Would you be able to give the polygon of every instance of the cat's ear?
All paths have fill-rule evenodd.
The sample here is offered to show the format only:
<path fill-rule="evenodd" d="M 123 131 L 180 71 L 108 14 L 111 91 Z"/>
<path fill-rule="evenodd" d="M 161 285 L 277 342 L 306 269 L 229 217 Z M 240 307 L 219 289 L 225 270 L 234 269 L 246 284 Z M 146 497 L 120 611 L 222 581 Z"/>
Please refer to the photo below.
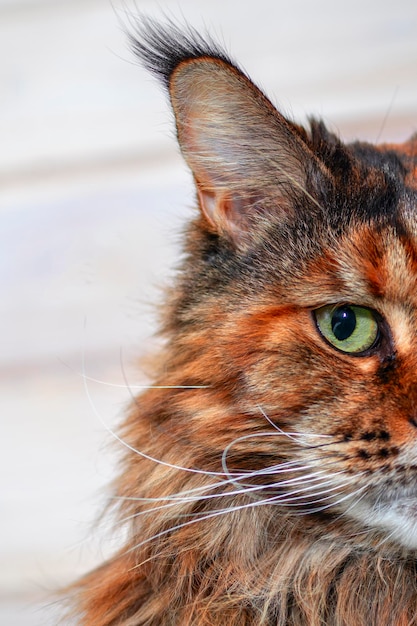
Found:
<path fill-rule="evenodd" d="M 142 41 L 134 41 L 134 48 L 151 70 L 162 77 L 168 89 L 176 120 L 178 138 L 182 152 L 195 178 L 200 206 L 210 229 L 228 238 L 238 245 L 246 242 L 256 231 L 260 224 L 267 222 L 271 213 L 286 215 L 293 211 L 295 197 L 306 193 L 308 170 L 316 159 L 303 137 L 304 131 L 284 118 L 257 87 L 228 58 L 212 41 L 205 40 L 189 28 L 186 34 L 177 29 L 166 31 L 148 23 Z"/>
<path fill-rule="evenodd" d="M 183 61 L 178 65 L 170 77 L 169 90 L 176 121 L 179 141 L 183 153 L 194 175 L 201 208 L 212 228 L 238 243 L 245 240 L 253 229 L 255 220 L 266 219 L 272 200 L 276 212 L 290 213 L 295 196 L 306 192 L 308 164 L 315 159 L 294 126 L 285 119 L 254 84 L 233 66 L 219 59 L 205 57 Z"/>

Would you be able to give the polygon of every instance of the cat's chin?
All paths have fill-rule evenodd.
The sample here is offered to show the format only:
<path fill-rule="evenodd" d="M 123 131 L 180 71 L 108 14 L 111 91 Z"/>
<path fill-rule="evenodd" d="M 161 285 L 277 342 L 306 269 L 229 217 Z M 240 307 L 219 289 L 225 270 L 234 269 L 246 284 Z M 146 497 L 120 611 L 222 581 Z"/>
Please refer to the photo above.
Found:
<path fill-rule="evenodd" d="M 368 527 L 378 530 L 382 530 L 386 536 L 388 541 L 397 543 L 409 550 L 417 550 L 417 497 L 414 493 L 413 497 L 409 495 L 390 500 L 373 502 L 362 501 L 349 510 L 349 515 Z"/>

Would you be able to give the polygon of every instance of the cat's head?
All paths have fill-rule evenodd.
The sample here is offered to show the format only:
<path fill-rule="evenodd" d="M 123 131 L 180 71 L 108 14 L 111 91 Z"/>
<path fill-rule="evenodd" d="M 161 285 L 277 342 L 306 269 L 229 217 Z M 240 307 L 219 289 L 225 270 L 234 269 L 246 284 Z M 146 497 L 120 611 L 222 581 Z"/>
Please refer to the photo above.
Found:
<path fill-rule="evenodd" d="M 179 145 L 194 176 L 200 212 L 188 232 L 187 258 L 173 302 L 169 323 L 173 356 L 166 366 L 167 377 L 179 372 L 188 382 L 206 387 L 193 394 L 177 396 L 176 429 L 195 447 L 194 465 L 214 470 L 221 460 L 233 486 L 246 486 L 254 497 L 298 513 L 340 515 L 358 522 L 358 528 L 379 530 L 407 547 L 417 548 L 417 137 L 400 146 L 343 143 L 316 120 L 306 129 L 285 118 L 239 68 L 211 40 L 204 40 L 192 31 L 165 30 L 149 25 L 133 43 L 137 53 L 162 79 L 168 89 L 175 116 Z"/>

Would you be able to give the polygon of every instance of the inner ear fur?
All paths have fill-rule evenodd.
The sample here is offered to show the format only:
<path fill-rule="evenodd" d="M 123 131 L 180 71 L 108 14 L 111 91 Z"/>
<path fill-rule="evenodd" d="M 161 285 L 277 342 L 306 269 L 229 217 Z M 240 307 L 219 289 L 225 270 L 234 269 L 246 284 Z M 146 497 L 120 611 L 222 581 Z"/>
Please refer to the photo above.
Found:
<path fill-rule="evenodd" d="M 238 244 L 250 237 L 255 221 L 268 211 L 272 199 L 275 212 L 286 214 L 292 211 L 293 197 L 306 191 L 308 165 L 317 161 L 315 156 L 301 136 L 300 129 L 283 117 L 260 90 L 240 71 L 222 60 L 209 57 L 189 59 L 179 64 L 170 76 L 169 90 L 176 121 L 178 138 L 182 152 L 195 178 L 200 206 L 210 228 Z"/>

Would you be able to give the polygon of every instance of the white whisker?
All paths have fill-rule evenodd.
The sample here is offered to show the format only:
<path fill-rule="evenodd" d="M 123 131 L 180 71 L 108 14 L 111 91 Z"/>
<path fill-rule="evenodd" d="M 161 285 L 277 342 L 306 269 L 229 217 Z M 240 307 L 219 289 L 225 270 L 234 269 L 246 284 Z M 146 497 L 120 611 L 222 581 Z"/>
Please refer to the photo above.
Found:
<path fill-rule="evenodd" d="M 323 491 L 313 491 L 318 487 L 323 487 L 334 482 L 331 480 L 318 485 L 314 485 L 301 489 L 293 491 L 283 495 L 282 497 L 278 496 L 276 499 L 279 504 L 285 504 L 285 506 L 298 506 L 300 500 L 305 500 L 305 493 L 312 492 L 312 497 L 323 496 L 327 496 L 316 500 L 310 500 L 307 504 L 325 501 L 333 497 L 333 493 L 352 483 L 351 480 L 335 485 L 331 488 L 328 488 Z"/>
<path fill-rule="evenodd" d="M 205 515 L 199 516 L 195 513 L 196 517 L 180 524 L 175 525 L 158 533 L 135 545 L 129 550 L 136 550 L 144 545 L 190 525 L 210 519 L 219 516 L 245 509 L 270 504 L 276 504 L 279 496 L 268 496 L 267 498 L 240 505 L 213 511 Z M 337 506 L 346 499 L 353 497 L 365 489 L 365 487 L 360 487 L 355 491 L 347 494 L 337 500 L 325 505 L 311 509 L 308 504 L 312 504 L 325 501 L 332 496 L 326 498 L 322 498 L 316 501 L 311 501 L 306 503 L 306 510 L 300 510 L 295 513 L 297 515 L 304 515 L 322 511 L 333 506 Z M 333 491 L 340 489 L 353 482 L 353 477 L 352 480 L 347 481 L 334 487 Z M 297 506 L 294 504 L 287 504 L 285 500 L 277 503 L 285 506 Z M 188 517 L 194 514 L 185 514 Z M 325 493 L 329 494 L 329 489 Z"/>
<path fill-rule="evenodd" d="M 323 495 L 328 497 L 315 500 L 309 500 L 308 505 L 324 501 L 332 497 L 332 493 L 351 483 L 353 479 L 340 483 L 329 489 L 322 490 L 329 485 L 333 485 L 335 476 L 343 474 L 342 470 L 329 478 L 323 470 L 283 481 L 257 485 L 251 485 L 232 491 L 206 494 L 202 492 L 236 483 L 234 479 L 220 482 L 172 495 L 161 498 L 124 498 L 128 500 L 148 502 L 163 502 L 165 504 L 140 511 L 120 521 L 123 523 L 137 517 L 183 504 L 202 502 L 216 498 L 233 497 L 240 495 L 246 495 L 262 491 L 296 485 L 297 488 L 292 491 L 268 497 L 264 502 L 279 504 L 287 506 L 296 506 L 300 500 L 305 500 L 305 494 L 311 491 L 314 498 Z M 197 515 L 199 513 L 183 513 L 186 517 Z M 295 484 L 302 481 L 302 485 L 309 484 L 300 488 Z M 226 511 L 230 509 L 217 509 L 212 512 Z M 328 479 L 323 481 L 323 474 Z M 259 474 L 253 472 L 254 476 Z"/>
<path fill-rule="evenodd" d="M 197 496 L 193 496 L 179 497 L 172 501 L 169 501 L 164 504 L 137 512 L 119 521 L 124 523 L 132 519 L 149 514 L 150 513 L 175 507 L 179 504 L 200 503 L 217 498 L 234 497 L 240 495 L 245 495 L 271 488 L 276 487 L 276 483 L 272 483 L 268 485 L 254 485 L 237 490 L 226 492 L 215 493 Z M 199 515 L 201 514 L 197 513 L 188 512 L 178 515 L 187 517 Z M 214 509 L 213 512 L 217 512 L 222 511 L 226 512 L 234 509 L 225 508 L 223 509 Z"/>
<path fill-rule="evenodd" d="M 141 385 L 131 384 L 127 382 L 123 383 L 115 383 L 95 378 L 96 377 L 89 376 L 73 367 L 61 359 L 58 360 L 72 372 L 85 380 L 101 385 L 112 388 L 143 390 L 152 389 L 203 389 L 210 388 L 210 385 L 157 385 L 145 384 Z"/>
<path fill-rule="evenodd" d="M 283 430 L 276 424 L 272 421 L 260 405 L 256 405 L 262 414 L 268 422 L 279 434 L 284 435 L 296 443 L 300 445 L 309 447 L 309 444 L 302 441 L 302 438 L 333 438 L 329 435 L 312 433 L 298 433 L 288 432 Z"/>
<path fill-rule="evenodd" d="M 83 373 L 84 389 L 91 407 L 96 416 L 105 430 L 117 441 L 123 446 L 135 454 L 140 456 L 143 458 L 158 464 L 174 469 L 192 473 L 213 476 L 224 476 L 224 472 L 216 472 L 184 467 L 179 465 L 173 464 L 163 461 L 136 449 L 125 441 L 111 429 L 109 425 L 103 420 L 94 403 L 87 384 L 88 377 L 85 374 L 85 357 L 83 353 L 82 367 Z"/>
<path fill-rule="evenodd" d="M 270 497 L 262 500 L 252 502 L 215 511 L 209 513 L 200 517 L 192 519 L 180 524 L 175 525 L 156 534 L 136 544 L 128 550 L 130 551 L 136 550 L 146 544 L 147 544 L 171 533 L 193 524 L 217 517 L 223 515 L 246 509 L 265 505 L 270 501 Z"/>
<path fill-rule="evenodd" d="M 85 378 L 90 382 L 92 382 L 109 387 L 140 390 L 157 389 L 165 390 L 168 389 L 204 389 L 211 387 L 208 385 L 156 385 L 146 384 L 142 385 L 132 384 L 124 384 L 112 383 L 98 379 L 92 377 L 86 376 L 79 372 L 75 372 L 76 374 Z"/>
<path fill-rule="evenodd" d="M 205 494 L 204 492 L 220 488 L 231 485 L 236 485 L 240 480 L 272 474 L 276 474 L 287 471 L 287 469 L 276 469 L 281 467 L 275 466 L 273 473 L 269 467 L 267 474 L 262 470 L 256 470 L 249 474 L 245 474 L 231 479 L 220 481 L 207 485 L 157 498 L 134 496 L 125 496 L 116 498 L 128 501 L 134 501 L 148 503 L 166 502 L 170 506 L 174 506 L 180 503 L 197 502 L 209 499 L 219 498 L 227 496 L 234 496 L 263 490 L 292 485 L 302 481 L 303 483 L 316 482 L 320 480 L 324 470 L 309 475 L 305 475 L 278 482 L 265 483 L 254 485 L 250 484 L 233 491 L 225 491 L 218 493 Z M 297 471 L 302 471 L 309 468 L 308 466 L 302 467 L 296 467 Z M 143 512 L 147 513 L 154 509 L 148 509 Z M 158 510 L 164 506 L 163 504 Z"/>
<path fill-rule="evenodd" d="M 309 510 L 308 513 L 313 513 L 322 512 L 322 511 L 332 507 L 336 507 L 340 505 L 340 504 L 348 499 L 353 497 L 365 490 L 366 488 L 365 486 L 361 486 L 363 487 L 359 487 L 356 491 L 350 492 L 339 499 L 329 504 L 322 507 L 317 507 L 319 508 Z"/>

